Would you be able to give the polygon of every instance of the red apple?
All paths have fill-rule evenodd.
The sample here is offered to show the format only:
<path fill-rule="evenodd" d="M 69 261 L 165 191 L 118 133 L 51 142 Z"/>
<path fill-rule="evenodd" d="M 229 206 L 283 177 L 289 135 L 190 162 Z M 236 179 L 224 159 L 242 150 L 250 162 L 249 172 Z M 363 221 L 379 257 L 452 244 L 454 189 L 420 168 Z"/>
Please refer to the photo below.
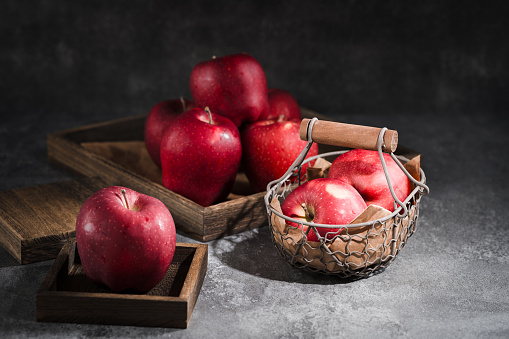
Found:
<path fill-rule="evenodd" d="M 255 192 L 266 191 L 268 183 L 282 177 L 297 158 L 308 142 L 300 140 L 299 134 L 300 122 L 294 120 L 290 121 L 282 116 L 277 119 L 259 121 L 246 126 L 243 130 L 241 135 L 242 139 L 243 153 L 243 167 L 251 185 Z M 318 145 L 314 143 L 309 151 L 306 158 L 313 156 L 318 154 Z M 304 164 L 301 174 L 305 174 L 308 164 Z"/>
<path fill-rule="evenodd" d="M 291 192 L 283 202 L 281 206 L 283 214 L 289 217 L 308 222 L 320 224 L 345 225 L 349 223 L 356 217 L 365 210 L 367 206 L 360 194 L 350 185 L 338 179 L 320 178 L 304 183 Z M 340 229 L 336 228 L 317 228 L 318 233 L 323 237 L 330 239 L 339 234 Z M 307 235 L 307 241 L 319 241 L 316 234 L 312 228 Z M 299 225 L 287 220 L 287 224 L 296 227 Z M 303 225 L 303 230 L 305 234 L 308 230 L 308 226 Z"/>
<path fill-rule="evenodd" d="M 161 144 L 162 181 L 164 186 L 173 191 L 203 206 L 208 206 L 215 202 L 224 200 L 232 189 L 240 163 L 242 155 L 242 149 L 239 131 L 232 121 L 225 117 L 212 112 L 208 109 L 195 108 L 180 115 L 167 129 L 163 137 Z"/>
<path fill-rule="evenodd" d="M 300 121 L 302 119 L 301 115 L 300 108 L 295 98 L 288 92 L 281 89 L 273 88 L 268 90 L 269 110 L 268 114 L 267 119 L 276 118 L 281 115 L 285 116 L 290 120 L 295 119 Z"/>
<path fill-rule="evenodd" d="M 244 121 L 253 122 L 266 117 L 268 113 L 267 83 L 264 71 L 256 59 L 245 53 L 240 53 L 221 57 L 201 62 L 193 68 L 190 78 L 190 89 L 193 99 L 198 107 L 209 107 L 211 111 L 229 118 L 239 128 Z"/>
<path fill-rule="evenodd" d="M 194 107 L 194 103 L 192 101 L 182 98 L 176 99 L 162 101 L 152 108 L 145 122 L 144 131 L 144 139 L 147 150 L 150 156 L 156 165 L 161 166 L 160 155 L 160 146 L 162 137 L 165 130 L 177 117 L 180 114 Z"/>
<path fill-rule="evenodd" d="M 354 149 L 340 155 L 334 160 L 329 170 L 328 177 L 344 180 L 357 189 L 368 205 L 374 204 L 384 208 L 390 211 L 394 211 L 393 202 L 394 200 L 391 194 L 381 162 L 378 152 L 359 149 Z M 389 154 L 383 153 L 389 175 L 397 197 L 402 201 L 405 200 L 412 190 L 412 186 L 410 181 L 403 171 L 399 167 Z"/>
<path fill-rule="evenodd" d="M 110 186 L 100 190 L 88 198 L 81 208 L 76 220 L 76 234 L 77 246 L 83 268 L 87 277 L 94 282 L 108 286 L 113 291 L 132 289 L 142 292 L 148 292 L 160 282 L 166 273 L 172 261 L 176 246 L 176 233 L 173 218 L 166 206 L 159 200 L 124 187 Z"/>

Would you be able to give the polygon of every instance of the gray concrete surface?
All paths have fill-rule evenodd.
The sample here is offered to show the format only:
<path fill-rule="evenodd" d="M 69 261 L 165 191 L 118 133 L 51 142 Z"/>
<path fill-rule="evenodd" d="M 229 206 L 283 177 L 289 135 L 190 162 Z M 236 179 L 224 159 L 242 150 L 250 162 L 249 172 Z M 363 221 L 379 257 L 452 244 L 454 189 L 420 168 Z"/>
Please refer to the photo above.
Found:
<path fill-rule="evenodd" d="M 72 179 L 72 175 L 47 163 L 45 134 L 64 129 L 144 113 L 160 100 L 188 94 L 187 81 L 192 65 L 210 55 L 247 51 L 258 58 L 266 70 L 270 86 L 285 88 L 296 96 L 301 105 L 344 122 L 386 127 L 398 130 L 401 144 L 421 152 L 431 194 L 423 197 L 417 230 L 396 260 L 383 273 L 352 282 L 296 271 L 282 260 L 271 243 L 267 227 L 209 242 L 209 268 L 188 329 L 147 328 L 49 323 L 35 321 L 35 295 L 53 261 L 21 266 L 0 247 L 0 337 L 5 338 L 110 338 L 310 338 L 314 337 L 349 338 L 509 338 L 509 183 L 508 82 L 509 78 L 507 32 L 502 2 L 448 1 L 413 3 L 402 1 L 379 2 L 335 1 L 295 4 L 288 2 L 221 2 L 221 6 L 207 1 L 174 3 L 50 2 L 9 1 L 0 12 L 0 32 L 3 43 L 0 52 L 0 190 Z M 178 242 L 194 242 L 183 234 L 178 234 Z"/>
<path fill-rule="evenodd" d="M 210 242 L 208 271 L 189 328 L 185 330 L 172 329 L 42 323 L 35 322 L 35 294 L 53 261 L 21 266 L 4 250 L 0 249 L 0 331 L 6 337 L 144 337 L 180 337 L 184 338 L 229 337 L 348 337 L 361 338 L 375 335 L 379 337 L 442 338 L 503 338 L 509 335 L 509 267 L 507 213 L 508 187 L 504 180 L 509 160 L 505 147 L 508 143 L 507 135 L 499 120 L 480 114 L 475 117 L 464 118 L 460 116 L 414 117 L 411 123 L 407 117 L 342 116 L 342 120 L 358 123 L 372 122 L 377 126 L 384 121 L 390 126 L 401 131 L 401 142 L 422 151 L 424 168 L 431 191 L 430 195 L 423 197 L 417 231 L 397 258 L 384 272 L 362 280 L 346 283 L 336 278 L 305 273 L 291 267 L 281 259 L 270 241 L 267 227 Z M 62 179 L 69 175 L 48 165 L 42 155 L 34 159 L 24 154 L 28 146 L 14 144 L 14 154 L 19 154 L 20 161 L 33 161 L 33 166 L 22 174 L 26 184 Z M 45 148 L 39 136 L 28 136 L 31 152 Z M 178 242 L 194 241 L 179 234 Z M 14 166 L 2 163 L 3 172 Z M 471 137 L 474 133 L 481 134 L 477 139 Z"/>

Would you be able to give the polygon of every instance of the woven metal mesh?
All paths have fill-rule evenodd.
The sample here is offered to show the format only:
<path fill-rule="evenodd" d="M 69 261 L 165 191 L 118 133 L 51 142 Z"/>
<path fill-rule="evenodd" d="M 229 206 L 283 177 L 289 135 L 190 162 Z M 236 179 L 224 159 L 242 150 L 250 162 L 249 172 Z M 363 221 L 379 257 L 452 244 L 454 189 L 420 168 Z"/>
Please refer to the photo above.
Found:
<path fill-rule="evenodd" d="M 272 236 L 272 242 L 282 256 L 291 266 L 308 271 L 337 275 L 344 278 L 355 277 L 367 277 L 377 270 L 387 267 L 394 259 L 404 246 L 409 238 L 416 230 L 421 194 L 416 193 L 408 204 L 409 214 L 403 218 L 395 216 L 383 221 L 377 220 L 366 226 L 342 228 L 339 224 L 337 232 L 329 232 L 317 242 L 307 241 L 307 232 L 316 232 L 312 226 L 306 230 L 301 223 L 298 227 L 290 226 L 285 223 L 284 228 L 278 227 L 272 221 L 278 217 L 269 207 L 269 225 Z M 283 195 L 277 195 L 275 199 L 281 199 Z"/>
<path fill-rule="evenodd" d="M 421 180 L 417 181 L 409 176 L 415 187 L 405 201 L 400 203 L 392 214 L 376 220 L 352 225 L 321 225 L 290 218 L 283 215 L 279 207 L 289 193 L 302 183 L 297 177 L 302 176 L 301 169 L 303 164 L 314 159 L 304 159 L 312 143 L 311 140 L 284 177 L 269 184 L 265 200 L 272 239 L 273 244 L 281 255 L 291 266 L 308 271 L 339 276 L 343 278 L 354 278 L 366 277 L 387 267 L 395 258 L 405 245 L 416 229 L 421 197 L 429 192 L 424 173 L 421 168 L 420 173 Z M 334 228 L 335 230 L 319 237 L 317 229 L 321 227 Z M 319 241 L 312 242 L 307 240 L 308 232 L 316 232 Z M 408 159 L 391 154 L 394 160 L 402 166 L 400 160 L 404 162 Z M 341 154 L 345 151 L 327 153 L 328 156 Z M 288 225 L 286 221 L 291 221 L 295 226 Z"/>

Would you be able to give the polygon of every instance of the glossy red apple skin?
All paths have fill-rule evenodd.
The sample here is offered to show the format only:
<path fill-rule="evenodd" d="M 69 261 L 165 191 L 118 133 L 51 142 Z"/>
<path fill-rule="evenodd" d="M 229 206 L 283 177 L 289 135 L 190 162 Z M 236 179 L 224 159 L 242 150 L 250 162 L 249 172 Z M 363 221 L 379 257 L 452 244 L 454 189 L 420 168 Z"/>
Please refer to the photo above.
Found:
<path fill-rule="evenodd" d="M 268 115 L 266 119 L 276 118 L 281 115 L 285 116 L 290 120 L 295 119 L 300 121 L 302 118 L 299 105 L 295 98 L 288 92 L 282 89 L 274 88 L 268 89 L 269 111 Z"/>
<path fill-rule="evenodd" d="M 159 283 L 166 273 L 172 261 L 176 246 L 176 236 L 175 225 L 171 214 L 165 205 L 159 200 L 153 197 L 139 193 L 128 188 L 117 186 L 111 186 L 102 189 L 90 196 L 82 206 L 77 217 L 76 226 L 76 234 L 77 246 L 83 268 L 88 278 L 96 283 L 105 285 L 115 292 L 129 289 L 133 289 L 143 293 L 149 291 Z M 127 208 L 121 189 L 125 190 L 129 209 Z"/>
<path fill-rule="evenodd" d="M 238 170 L 242 156 L 242 149 L 239 131 L 232 121 L 225 117 L 211 112 L 212 120 L 211 125 L 207 112 L 200 108 L 195 108 L 180 115 L 167 129 L 161 143 L 162 181 L 164 186 L 173 191 L 203 206 L 208 206 L 214 203 L 225 199 L 232 189 Z"/>
<path fill-rule="evenodd" d="M 266 118 L 269 108 L 266 77 L 263 69 L 257 60 L 249 54 L 241 53 L 224 56 L 201 62 L 193 68 L 190 78 L 190 89 L 192 97 L 197 107 L 209 107 L 211 111 L 224 116 L 233 121 L 238 128 L 245 122 L 252 122 Z"/>
<path fill-rule="evenodd" d="M 182 99 L 176 99 L 166 100 L 159 103 L 152 108 L 145 122 L 144 131 L 144 139 L 147 150 L 154 163 L 159 167 L 161 167 L 160 154 L 160 145 L 165 129 L 182 113 L 195 107 L 193 102 L 189 100 L 181 98 Z"/>
<path fill-rule="evenodd" d="M 312 222 L 320 224 L 345 225 L 349 223 L 356 217 L 364 211 L 367 206 L 360 194 L 350 185 L 338 179 L 320 178 L 304 183 L 291 192 L 283 202 L 281 206 L 283 214 L 292 218 L 304 221 Z M 317 228 L 318 232 L 321 236 L 330 239 L 339 234 L 339 228 Z M 307 241 L 320 241 L 312 228 L 307 235 Z M 297 228 L 298 224 L 288 221 L 286 223 Z M 304 225 L 303 230 L 305 234 L 307 232 L 308 226 Z M 306 209 L 308 213 L 306 216 Z"/>
<path fill-rule="evenodd" d="M 329 170 L 328 177 L 340 179 L 352 185 L 361 195 L 365 200 L 368 205 L 377 205 L 390 211 L 394 211 L 393 202 L 394 201 L 390 191 L 378 152 L 359 149 L 354 149 L 340 155 L 334 160 Z M 387 167 L 396 195 L 401 201 L 405 200 L 412 190 L 412 186 L 410 181 L 403 171 L 399 167 L 389 154 L 383 153 Z"/>
<path fill-rule="evenodd" d="M 259 192 L 266 191 L 268 184 L 272 181 L 282 177 L 297 158 L 308 142 L 300 140 L 299 134 L 300 122 L 295 120 L 288 120 L 283 117 L 260 121 L 254 123 L 246 126 L 241 132 L 243 151 L 243 157 L 242 161 L 244 170 L 254 191 Z M 318 145 L 314 142 L 306 157 L 307 158 L 318 154 Z M 302 168 L 302 174 L 306 174 L 307 163 Z"/>

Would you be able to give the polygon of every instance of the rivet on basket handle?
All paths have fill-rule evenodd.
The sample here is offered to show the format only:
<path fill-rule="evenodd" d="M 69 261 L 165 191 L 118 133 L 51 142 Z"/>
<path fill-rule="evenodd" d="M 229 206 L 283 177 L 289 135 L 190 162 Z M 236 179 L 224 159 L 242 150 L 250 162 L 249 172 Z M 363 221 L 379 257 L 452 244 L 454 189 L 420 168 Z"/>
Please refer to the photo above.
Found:
<path fill-rule="evenodd" d="M 320 120 L 316 120 L 312 129 L 312 140 L 318 143 L 327 145 L 370 150 L 376 151 L 378 138 L 382 128 L 373 127 L 349 124 Z M 386 130 L 384 136 L 384 143 L 381 148 L 385 152 L 395 152 L 398 142 L 398 132 L 394 130 Z M 309 141 L 307 133 L 309 123 L 312 119 L 303 119 L 300 126 L 300 138 L 305 141 Z"/>

